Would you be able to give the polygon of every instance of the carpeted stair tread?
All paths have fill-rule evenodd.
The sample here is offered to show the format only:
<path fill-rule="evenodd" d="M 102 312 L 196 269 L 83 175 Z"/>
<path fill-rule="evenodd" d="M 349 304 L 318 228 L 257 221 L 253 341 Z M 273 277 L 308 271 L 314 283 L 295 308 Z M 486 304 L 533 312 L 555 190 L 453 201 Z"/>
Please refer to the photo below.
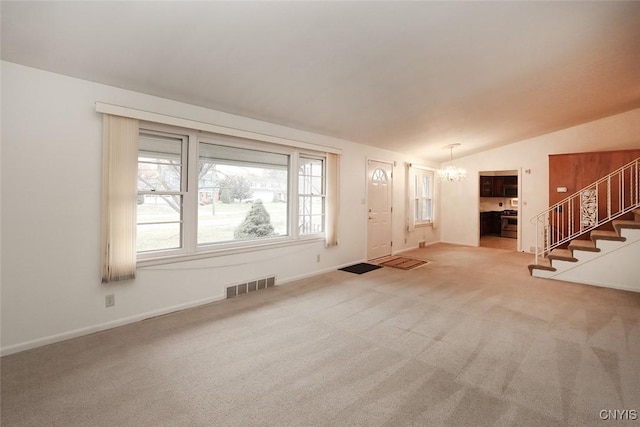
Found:
<path fill-rule="evenodd" d="M 533 263 L 528 265 L 529 270 L 531 275 L 532 273 L 533 275 L 533 270 L 536 269 L 550 271 L 556 271 L 556 268 L 552 267 L 550 260 L 546 258 L 541 258 L 538 264 Z"/>
<path fill-rule="evenodd" d="M 617 232 L 613 231 L 601 230 L 595 230 L 590 233 L 590 237 L 593 242 L 597 240 L 603 240 L 622 241 L 626 241 L 626 238 L 620 236 Z"/>
<path fill-rule="evenodd" d="M 571 250 L 567 249 L 562 249 L 556 248 L 549 253 L 548 258 L 550 260 L 560 260 L 573 262 L 577 262 L 577 260 L 573 255 Z"/>
<path fill-rule="evenodd" d="M 583 251 L 596 252 L 600 252 L 600 249 L 596 247 L 594 242 L 590 240 L 572 240 L 568 246 L 568 249 L 572 251 L 579 250 Z"/>
<path fill-rule="evenodd" d="M 640 229 L 640 221 L 622 220 L 613 220 L 612 224 L 615 230 L 619 233 L 622 228 L 639 229 Z"/>

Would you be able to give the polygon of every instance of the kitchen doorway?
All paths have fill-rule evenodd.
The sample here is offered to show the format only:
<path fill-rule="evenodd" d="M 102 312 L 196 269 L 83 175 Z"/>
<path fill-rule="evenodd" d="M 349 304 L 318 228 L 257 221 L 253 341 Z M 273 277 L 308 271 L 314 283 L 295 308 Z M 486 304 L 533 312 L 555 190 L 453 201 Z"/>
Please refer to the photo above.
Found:
<path fill-rule="evenodd" d="M 518 251 L 519 221 L 519 175 L 517 170 L 493 170 L 479 172 L 479 235 L 479 246 L 488 248 Z"/>

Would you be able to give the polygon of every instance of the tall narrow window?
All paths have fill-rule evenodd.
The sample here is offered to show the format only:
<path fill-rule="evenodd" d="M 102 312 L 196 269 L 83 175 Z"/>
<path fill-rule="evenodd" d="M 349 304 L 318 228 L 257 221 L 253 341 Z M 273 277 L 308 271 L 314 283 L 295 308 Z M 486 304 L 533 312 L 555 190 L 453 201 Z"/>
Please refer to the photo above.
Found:
<path fill-rule="evenodd" d="M 415 224 L 428 224 L 433 222 L 433 171 L 420 169 L 415 168 L 414 197 L 414 218 Z"/>
<path fill-rule="evenodd" d="M 300 235 L 319 233 L 324 233 L 325 215 L 325 200 L 326 196 L 324 175 L 324 160 L 319 158 L 303 157 L 301 156 L 299 160 L 299 182 L 298 186 L 299 198 L 298 231 Z"/>
<path fill-rule="evenodd" d="M 197 241 L 199 245 L 209 245 L 218 243 L 248 241 L 288 236 L 289 162 L 290 155 L 229 146 L 206 142 L 201 142 L 199 146 L 198 195 L 199 200 Z"/>
<path fill-rule="evenodd" d="M 175 136 L 157 133 L 142 133 L 139 138 L 138 167 L 137 252 L 144 252 L 175 249 L 183 248 L 183 204 L 186 187 L 185 163 L 187 158 L 187 144 L 186 137 Z"/>

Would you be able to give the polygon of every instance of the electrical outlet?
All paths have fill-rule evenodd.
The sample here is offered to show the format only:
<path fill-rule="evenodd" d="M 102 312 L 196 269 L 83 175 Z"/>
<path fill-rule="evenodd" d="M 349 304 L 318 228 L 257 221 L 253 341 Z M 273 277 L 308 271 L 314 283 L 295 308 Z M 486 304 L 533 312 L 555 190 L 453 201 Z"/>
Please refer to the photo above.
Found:
<path fill-rule="evenodd" d="M 316 262 L 320 262 L 320 254 L 318 254 L 317 253 Z"/>
<path fill-rule="evenodd" d="M 115 304 L 115 294 L 105 295 L 105 307 L 113 307 Z"/>

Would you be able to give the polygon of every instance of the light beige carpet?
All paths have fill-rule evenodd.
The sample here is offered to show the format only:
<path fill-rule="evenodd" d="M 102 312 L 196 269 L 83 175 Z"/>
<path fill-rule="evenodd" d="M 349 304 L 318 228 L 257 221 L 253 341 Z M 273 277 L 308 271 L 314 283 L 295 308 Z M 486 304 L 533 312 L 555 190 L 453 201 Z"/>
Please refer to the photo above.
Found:
<path fill-rule="evenodd" d="M 640 294 L 531 278 L 527 269 L 531 256 L 503 250 L 461 247 L 439 244 L 406 255 L 431 260 L 427 265 L 409 272 L 385 267 L 360 276 L 337 271 L 217 303 L 1 358 L 1 426 L 495 426 L 574 426 L 639 424 L 600 420 L 600 410 L 640 409 Z"/>

